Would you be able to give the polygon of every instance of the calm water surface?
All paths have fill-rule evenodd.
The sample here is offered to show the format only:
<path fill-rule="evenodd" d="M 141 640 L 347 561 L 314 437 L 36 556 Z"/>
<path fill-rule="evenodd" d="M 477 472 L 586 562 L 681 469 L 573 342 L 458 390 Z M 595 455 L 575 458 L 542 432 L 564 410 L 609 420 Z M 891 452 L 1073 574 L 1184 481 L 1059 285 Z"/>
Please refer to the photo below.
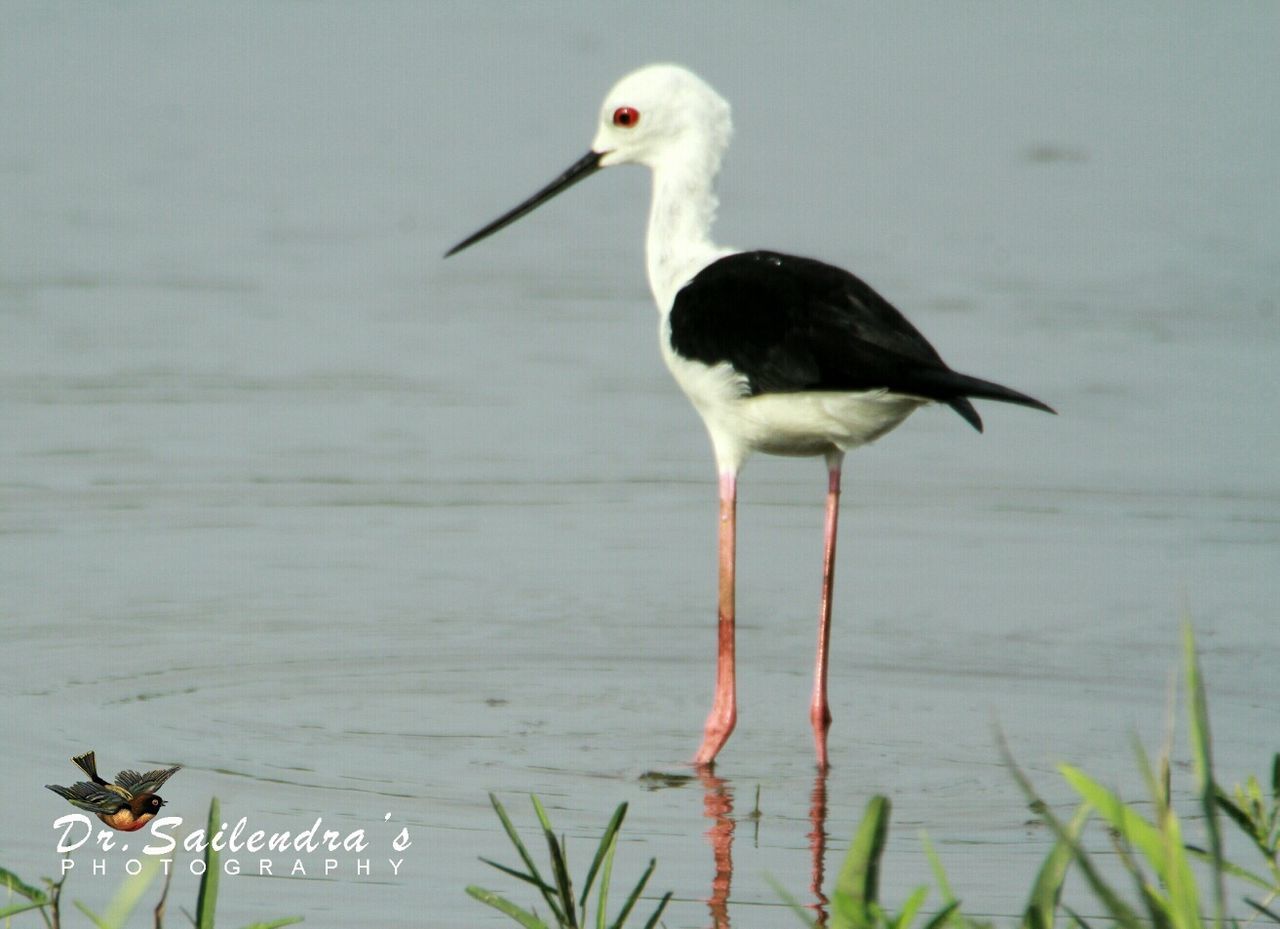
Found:
<path fill-rule="evenodd" d="M 993 722 L 1053 800 L 1067 801 L 1053 765 L 1067 759 L 1136 794 L 1128 737 L 1158 741 L 1181 615 L 1195 617 L 1209 679 L 1219 762 L 1228 780 L 1264 767 L 1277 745 L 1274 662 L 1280 514 L 1277 413 L 1280 107 L 1272 79 L 1279 14 L 1269 5 L 1146 13 L 1111 8 L 796 8 L 658 5 L 642 15 L 569 4 L 529 9 L 431 5 L 7 5 L 0 22 L 0 613 L 4 626 L 0 775 L 9 791 L 0 862 L 30 879 L 58 868 L 51 820 L 65 810 L 41 785 L 71 780 L 70 754 L 95 747 L 105 768 L 184 764 L 164 793 L 190 830 L 216 794 L 227 818 L 269 831 L 366 829 L 371 873 L 356 874 L 353 854 L 303 856 L 308 875 L 225 879 L 218 914 L 231 925 L 298 912 L 313 926 L 498 925 L 502 920 L 461 893 L 467 883 L 514 889 L 475 856 L 512 860 L 485 797 L 496 790 L 524 825 L 533 821 L 522 794 L 542 795 L 581 865 L 616 802 L 631 802 L 616 875 L 624 883 L 657 857 L 652 890 L 676 892 L 667 925 L 787 926 L 766 873 L 811 903 L 816 870 L 832 873 L 869 795 L 888 792 L 896 807 L 884 893 L 893 902 L 928 873 L 917 832 L 927 829 L 970 913 L 1011 918 L 1049 844 L 996 759 Z M 744 475 L 740 538 L 740 724 L 712 778 L 653 780 L 646 771 L 688 775 L 713 678 L 715 485 L 707 439 L 660 363 L 640 256 L 647 180 L 641 170 L 609 172 L 475 251 L 442 263 L 445 247 L 548 179 L 585 149 L 599 96 L 622 71 L 655 58 L 688 62 L 734 102 L 738 134 L 721 184 L 723 240 L 813 254 L 855 268 L 909 313 L 955 367 L 1014 385 L 1057 406 L 1059 418 L 986 404 L 981 438 L 948 411 L 930 410 L 848 462 L 833 660 L 833 772 L 815 779 L 806 712 L 819 577 L 822 471 L 818 462 L 755 460 Z M 67 895 L 101 907 L 117 880 L 92 876 L 84 849 Z M 380 853 L 403 826 L 413 837 L 397 876 Z M 191 906 L 196 878 L 180 872 L 172 899 Z"/>

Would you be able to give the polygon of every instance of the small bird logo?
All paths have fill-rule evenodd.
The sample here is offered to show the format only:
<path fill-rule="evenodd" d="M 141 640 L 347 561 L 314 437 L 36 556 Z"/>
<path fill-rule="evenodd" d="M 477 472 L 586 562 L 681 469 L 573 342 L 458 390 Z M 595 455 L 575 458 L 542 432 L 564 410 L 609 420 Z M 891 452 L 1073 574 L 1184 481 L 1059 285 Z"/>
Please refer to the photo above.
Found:
<path fill-rule="evenodd" d="M 150 771 L 142 774 L 132 770 L 119 771 L 113 784 L 100 777 L 97 771 L 94 750 L 70 759 L 91 779 L 87 782 L 78 782 L 69 787 L 46 785 L 48 789 L 58 794 L 78 808 L 96 814 L 103 823 L 119 831 L 130 832 L 140 829 L 156 815 L 165 802 L 156 792 L 181 766 Z"/>

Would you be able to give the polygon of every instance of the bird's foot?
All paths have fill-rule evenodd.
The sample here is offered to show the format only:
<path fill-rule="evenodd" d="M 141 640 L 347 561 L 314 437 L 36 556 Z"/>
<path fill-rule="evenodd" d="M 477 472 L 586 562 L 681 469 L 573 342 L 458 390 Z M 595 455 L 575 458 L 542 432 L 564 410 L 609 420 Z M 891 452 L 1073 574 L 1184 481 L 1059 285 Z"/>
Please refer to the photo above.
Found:
<path fill-rule="evenodd" d="M 705 724 L 703 740 L 693 760 L 694 767 L 705 768 L 712 766 L 717 755 L 729 738 L 736 724 L 736 706 L 731 703 L 725 706 L 714 706 Z"/>

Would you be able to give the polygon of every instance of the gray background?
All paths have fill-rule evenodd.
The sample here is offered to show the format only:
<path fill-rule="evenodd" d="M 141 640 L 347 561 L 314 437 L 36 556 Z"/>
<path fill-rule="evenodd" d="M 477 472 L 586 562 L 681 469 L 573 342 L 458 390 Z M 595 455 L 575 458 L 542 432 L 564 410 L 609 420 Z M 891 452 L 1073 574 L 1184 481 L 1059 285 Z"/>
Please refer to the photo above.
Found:
<path fill-rule="evenodd" d="M 41 786 L 74 778 L 68 756 L 95 747 L 105 768 L 186 765 L 165 791 L 173 813 L 200 824 L 210 794 L 257 829 L 364 828 L 381 844 L 403 823 L 415 836 L 399 878 L 226 879 L 219 911 L 228 924 L 301 912 L 311 925 L 498 924 L 502 919 L 462 895 L 467 882 L 513 889 L 474 857 L 512 858 L 486 804 L 494 789 L 530 824 L 522 792 L 542 794 L 583 865 L 590 835 L 619 800 L 632 801 L 616 876 L 625 881 L 656 855 L 653 890 L 675 890 L 668 926 L 706 925 L 713 867 L 702 784 L 648 792 L 637 779 L 645 770 L 686 771 L 710 699 L 714 642 L 715 474 L 703 429 L 661 365 L 641 260 L 648 178 L 638 168 L 605 173 L 470 253 L 442 262 L 444 248 L 543 184 L 587 148 L 600 96 L 625 71 L 654 59 L 684 62 L 733 102 L 737 132 L 721 183 L 721 240 L 814 255 L 853 268 L 903 309 L 956 367 L 1042 396 L 1060 417 L 985 403 L 981 438 L 947 410 L 928 410 L 848 463 L 832 672 L 831 870 L 871 792 L 896 802 L 885 893 L 891 901 L 928 875 L 916 833 L 927 827 L 970 913 L 1012 917 L 1048 844 L 996 757 L 993 718 L 1051 797 L 1066 801 L 1053 765 L 1067 759 L 1138 792 L 1127 740 L 1135 728 L 1156 745 L 1183 614 L 1199 629 L 1224 778 L 1263 769 L 1276 745 L 1275 671 L 1280 432 L 1275 410 L 1280 212 L 1276 5 L 828 4 L 4 4 L 0 15 L 0 692 L 0 778 L 8 789 L 0 861 L 29 879 L 57 868 L 50 822 L 67 809 Z M 787 924 L 764 872 L 805 897 L 813 772 L 806 708 L 817 598 L 823 475 L 819 462 L 754 459 L 743 478 L 740 538 L 740 724 L 718 767 L 740 815 L 761 785 L 761 824 L 737 823 L 730 916 L 737 927 Z M 100 907 L 117 881 L 78 874 L 66 893 Z M 194 878 L 176 880 L 170 908 L 194 903 Z"/>

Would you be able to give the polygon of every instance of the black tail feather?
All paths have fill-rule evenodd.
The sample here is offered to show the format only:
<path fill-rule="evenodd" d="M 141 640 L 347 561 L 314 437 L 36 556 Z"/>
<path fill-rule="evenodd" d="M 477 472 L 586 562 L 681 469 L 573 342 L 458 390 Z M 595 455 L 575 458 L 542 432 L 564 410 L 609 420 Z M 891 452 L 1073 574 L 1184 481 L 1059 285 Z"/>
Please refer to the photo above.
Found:
<path fill-rule="evenodd" d="M 948 401 L 948 405 L 971 425 L 974 429 L 980 433 L 984 431 L 981 418 L 974 406 L 965 397 L 959 397 Z"/>
<path fill-rule="evenodd" d="M 71 759 L 90 779 L 94 784 L 103 785 L 108 783 L 99 776 L 96 767 L 95 751 L 91 750 Z"/>
<path fill-rule="evenodd" d="M 931 398 L 946 403 L 979 432 L 983 431 L 982 420 L 968 398 L 991 400 L 1029 407 L 1056 415 L 1056 411 L 1045 403 L 1020 392 L 999 384 L 946 369 L 933 372 L 917 372 L 917 377 L 932 382 L 927 385 L 933 389 Z"/>

